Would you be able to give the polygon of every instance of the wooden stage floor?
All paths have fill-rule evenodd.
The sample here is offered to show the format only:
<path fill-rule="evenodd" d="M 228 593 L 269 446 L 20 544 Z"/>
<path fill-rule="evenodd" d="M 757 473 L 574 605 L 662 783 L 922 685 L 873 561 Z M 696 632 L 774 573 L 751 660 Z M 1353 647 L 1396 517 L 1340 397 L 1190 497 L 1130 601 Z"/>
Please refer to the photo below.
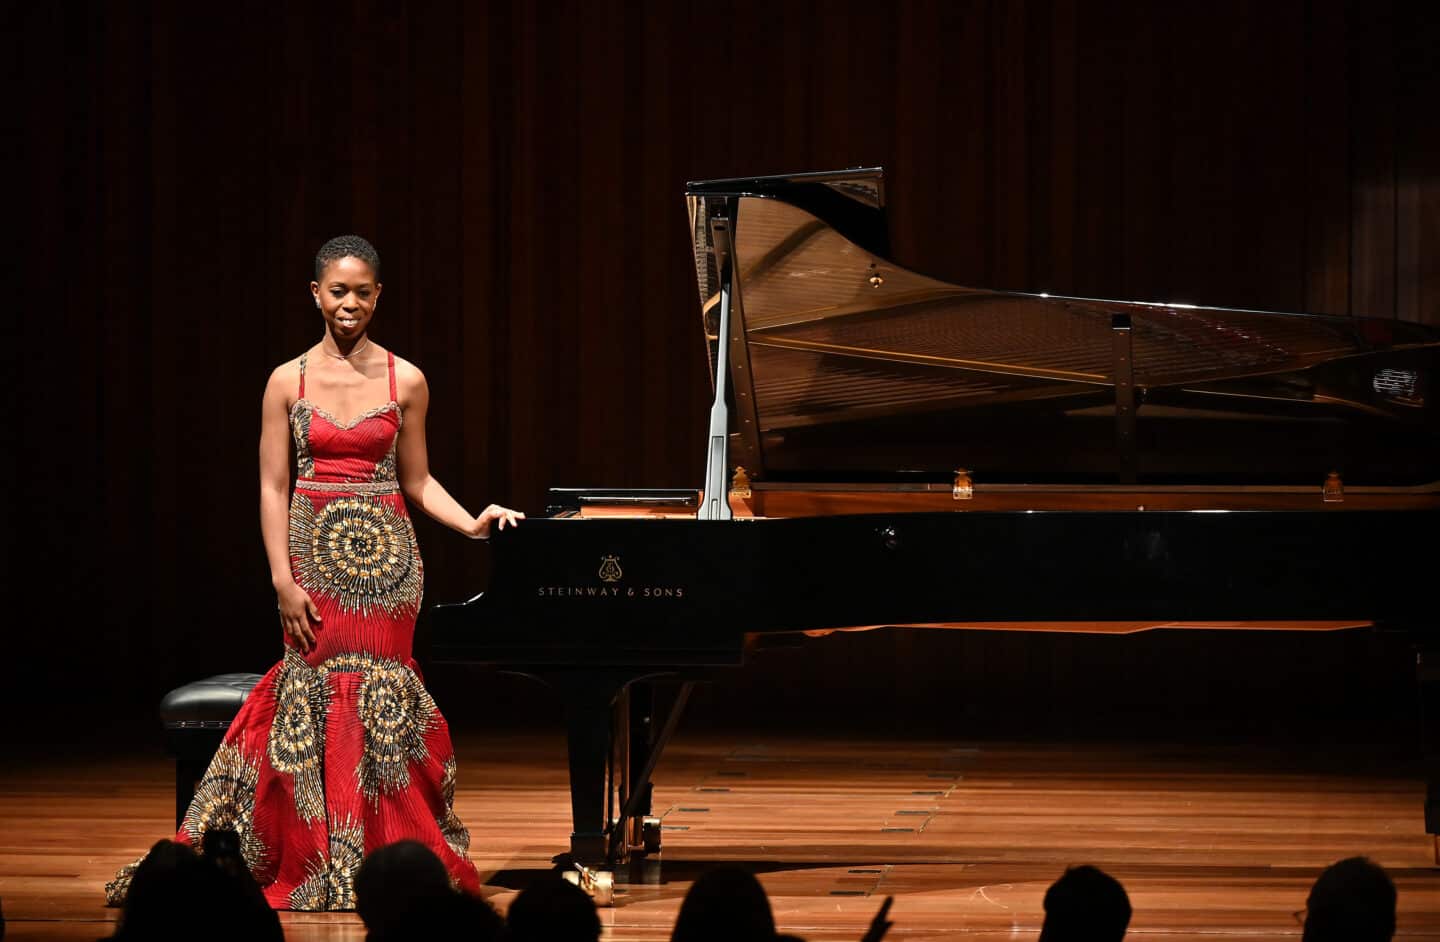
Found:
<path fill-rule="evenodd" d="M 1130 938 L 1296 940 L 1307 889 L 1323 866 L 1345 856 L 1365 853 L 1389 868 L 1399 888 L 1399 939 L 1440 939 L 1440 874 L 1421 821 L 1423 786 L 1412 767 L 1366 750 L 1243 749 L 1207 746 L 1017 744 L 867 741 L 815 736 L 681 733 L 659 768 L 655 803 L 665 825 L 662 861 L 621 884 L 616 908 L 601 911 L 609 940 L 665 940 L 689 882 L 712 861 L 739 862 L 759 873 L 783 930 L 811 940 L 858 940 L 884 895 L 894 895 L 892 940 L 1035 938 L 1042 921 L 1042 893 L 1069 863 L 1095 863 L 1125 883 L 1135 909 Z M 120 757 L 25 758 L 0 770 L 0 895 L 12 938 L 91 939 L 107 935 L 115 914 L 101 905 L 101 885 L 114 870 L 170 831 L 171 769 L 158 752 Z M 553 733 L 461 737 L 458 811 L 472 832 L 471 854 L 486 881 L 486 896 L 501 910 L 567 844 L 569 821 L 562 739 Z M 282 916 L 290 940 L 360 940 L 364 930 L 352 914 L 286 914 Z"/>

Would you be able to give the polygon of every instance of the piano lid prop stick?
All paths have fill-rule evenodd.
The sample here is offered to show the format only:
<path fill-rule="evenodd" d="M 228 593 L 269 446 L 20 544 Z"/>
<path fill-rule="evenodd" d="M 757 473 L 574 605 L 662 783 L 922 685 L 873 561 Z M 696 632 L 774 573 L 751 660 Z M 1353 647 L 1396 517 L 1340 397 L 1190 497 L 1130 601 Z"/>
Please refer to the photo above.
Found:
<path fill-rule="evenodd" d="M 721 277 L 720 292 L 720 307 L 716 361 L 715 396 L 710 415 L 709 437 L 704 488 L 704 502 L 697 515 L 702 520 L 732 520 L 732 513 L 728 501 L 727 455 L 729 423 L 726 396 L 729 356 L 731 305 L 731 272 L 728 264 Z"/>

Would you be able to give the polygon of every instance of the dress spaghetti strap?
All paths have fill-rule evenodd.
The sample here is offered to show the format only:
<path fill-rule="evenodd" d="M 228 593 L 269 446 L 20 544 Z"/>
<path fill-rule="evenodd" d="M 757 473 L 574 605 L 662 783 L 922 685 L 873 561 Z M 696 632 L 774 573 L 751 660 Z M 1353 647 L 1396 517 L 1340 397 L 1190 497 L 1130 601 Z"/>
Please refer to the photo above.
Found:
<path fill-rule="evenodd" d="M 299 377 L 298 398 L 302 400 L 305 396 L 305 373 L 308 355 L 308 351 L 301 356 L 299 363 Z"/>
<path fill-rule="evenodd" d="M 394 355 L 392 351 L 387 351 L 387 359 L 389 378 L 390 401 L 394 402 L 398 402 L 396 380 Z M 303 369 L 302 371 L 302 384 L 303 382 Z"/>

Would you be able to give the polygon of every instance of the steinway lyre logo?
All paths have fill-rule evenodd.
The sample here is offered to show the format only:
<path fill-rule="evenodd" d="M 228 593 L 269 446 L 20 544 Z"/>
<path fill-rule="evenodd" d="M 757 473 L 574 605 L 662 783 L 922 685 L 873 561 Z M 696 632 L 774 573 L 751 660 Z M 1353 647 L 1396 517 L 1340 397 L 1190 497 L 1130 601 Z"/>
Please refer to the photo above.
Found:
<path fill-rule="evenodd" d="M 551 598 L 625 599 L 636 600 L 685 599 L 686 586 L 661 584 L 619 585 L 625 576 L 619 555 L 601 555 L 598 571 L 599 584 L 588 580 L 578 580 L 570 584 L 556 585 L 540 585 L 536 587 L 537 596 Z M 641 570 L 650 570 L 650 565 L 642 565 Z M 651 560 L 641 560 L 645 564 Z M 642 573 L 642 579 L 647 577 Z"/>

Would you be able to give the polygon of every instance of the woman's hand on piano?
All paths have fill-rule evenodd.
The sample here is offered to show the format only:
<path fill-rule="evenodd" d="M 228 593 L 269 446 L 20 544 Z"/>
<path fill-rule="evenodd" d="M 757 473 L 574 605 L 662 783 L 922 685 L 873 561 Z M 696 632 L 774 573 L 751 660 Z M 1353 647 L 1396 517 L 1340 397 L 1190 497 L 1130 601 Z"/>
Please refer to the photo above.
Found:
<path fill-rule="evenodd" d="M 507 526 L 513 527 L 518 526 L 519 520 L 525 519 L 525 514 L 496 504 L 491 504 L 484 509 L 481 514 L 476 517 L 469 535 L 473 538 L 484 540 L 489 538 L 493 525 L 502 530 Z"/>

